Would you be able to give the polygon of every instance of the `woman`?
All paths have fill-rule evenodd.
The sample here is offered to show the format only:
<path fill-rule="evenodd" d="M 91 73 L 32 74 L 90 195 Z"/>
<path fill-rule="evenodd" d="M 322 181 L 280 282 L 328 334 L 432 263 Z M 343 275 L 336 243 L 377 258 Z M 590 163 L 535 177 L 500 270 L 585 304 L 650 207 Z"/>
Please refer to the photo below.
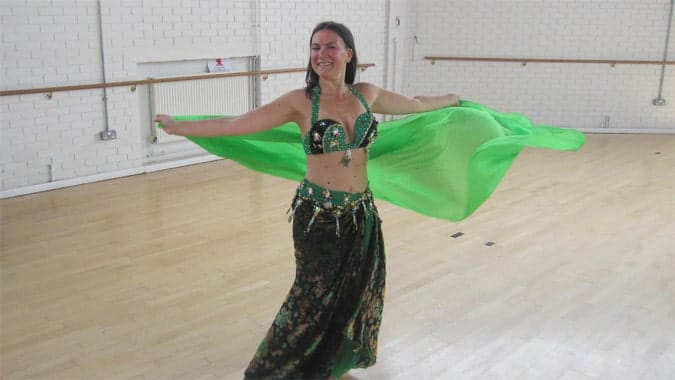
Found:
<path fill-rule="evenodd" d="M 198 121 L 177 122 L 167 115 L 156 115 L 156 119 L 168 134 L 199 136 L 238 135 L 258 132 L 294 121 L 300 128 L 307 160 L 306 177 L 300 184 L 291 205 L 296 265 L 296 275 L 294 284 L 267 334 L 245 372 L 245 378 L 324 379 L 330 377 L 338 378 L 352 368 L 367 367 L 375 363 L 378 332 L 381 318 L 385 280 L 385 256 L 379 217 L 369 189 L 366 169 L 368 147 L 377 136 L 377 123 L 372 114 L 406 114 L 426 111 L 458 104 L 460 99 L 455 95 L 410 98 L 367 83 L 354 84 L 357 67 L 357 56 L 352 34 L 344 25 L 333 22 L 322 22 L 315 27 L 310 38 L 310 56 L 306 78 L 306 87 L 289 92 L 268 104 L 233 119 L 224 118 Z"/>

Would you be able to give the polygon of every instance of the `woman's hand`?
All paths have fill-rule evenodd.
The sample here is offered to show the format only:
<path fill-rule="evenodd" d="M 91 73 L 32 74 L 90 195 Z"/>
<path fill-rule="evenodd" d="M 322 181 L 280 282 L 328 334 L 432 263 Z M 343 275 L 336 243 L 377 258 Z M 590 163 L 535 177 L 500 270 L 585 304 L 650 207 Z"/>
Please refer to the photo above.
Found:
<path fill-rule="evenodd" d="M 445 100 L 448 104 L 450 106 L 460 106 L 460 98 L 458 95 L 454 94 L 448 94 L 444 96 Z"/>
<path fill-rule="evenodd" d="M 179 122 L 175 121 L 170 115 L 162 114 L 157 114 L 154 119 L 154 121 L 159 123 L 164 131 L 168 134 L 172 135 L 177 134 L 178 130 L 178 126 Z"/>

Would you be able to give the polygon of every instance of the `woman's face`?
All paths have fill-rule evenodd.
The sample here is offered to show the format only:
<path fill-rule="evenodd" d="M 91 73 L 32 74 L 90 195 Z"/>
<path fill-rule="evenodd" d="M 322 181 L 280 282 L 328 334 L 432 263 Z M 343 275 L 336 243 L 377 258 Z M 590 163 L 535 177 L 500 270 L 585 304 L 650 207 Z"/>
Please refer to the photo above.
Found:
<path fill-rule="evenodd" d="M 312 38 L 310 47 L 311 51 L 310 57 L 313 70 L 321 77 L 326 78 L 336 77 L 340 75 L 344 76 L 346 68 L 346 64 L 351 60 L 353 53 L 351 49 L 346 48 L 345 44 L 341 37 L 336 32 L 326 29 L 315 32 Z"/>

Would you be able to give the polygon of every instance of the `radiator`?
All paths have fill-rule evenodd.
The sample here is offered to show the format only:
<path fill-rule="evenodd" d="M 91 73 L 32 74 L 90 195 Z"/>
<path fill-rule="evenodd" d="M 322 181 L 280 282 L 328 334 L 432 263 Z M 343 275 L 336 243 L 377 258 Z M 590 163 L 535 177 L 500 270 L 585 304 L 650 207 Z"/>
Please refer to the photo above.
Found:
<path fill-rule="evenodd" d="M 250 77 L 227 77 L 209 79 L 173 82 L 157 83 L 150 85 L 150 101 L 152 115 L 159 113 L 173 115 L 240 115 L 252 109 L 255 101 L 255 86 Z M 152 141 L 159 144 L 183 140 L 183 137 L 168 135 L 158 128 L 152 127 Z"/>

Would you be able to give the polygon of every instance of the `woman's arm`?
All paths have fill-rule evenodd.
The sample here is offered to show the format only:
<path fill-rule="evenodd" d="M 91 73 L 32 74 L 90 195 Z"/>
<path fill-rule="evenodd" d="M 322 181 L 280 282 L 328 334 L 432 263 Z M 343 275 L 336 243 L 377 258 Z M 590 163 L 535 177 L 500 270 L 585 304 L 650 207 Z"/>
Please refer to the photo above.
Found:
<path fill-rule="evenodd" d="M 371 108 L 374 113 L 387 114 L 407 114 L 427 111 L 450 106 L 458 105 L 460 100 L 458 95 L 450 94 L 439 96 L 417 96 L 413 98 L 381 88 L 372 84 L 367 83 L 363 83 L 358 87 L 364 93 L 369 94 L 372 100 L 372 104 Z"/>
<path fill-rule="evenodd" d="M 249 134 L 273 128 L 290 121 L 294 121 L 298 118 L 297 109 L 294 99 L 298 98 L 298 91 L 304 98 L 304 90 L 295 90 L 286 94 L 267 104 L 234 118 L 222 118 L 194 121 L 174 121 L 170 115 L 159 114 L 155 116 L 155 121 L 161 124 L 164 131 L 169 134 L 175 135 L 208 137 L 212 136 Z"/>

